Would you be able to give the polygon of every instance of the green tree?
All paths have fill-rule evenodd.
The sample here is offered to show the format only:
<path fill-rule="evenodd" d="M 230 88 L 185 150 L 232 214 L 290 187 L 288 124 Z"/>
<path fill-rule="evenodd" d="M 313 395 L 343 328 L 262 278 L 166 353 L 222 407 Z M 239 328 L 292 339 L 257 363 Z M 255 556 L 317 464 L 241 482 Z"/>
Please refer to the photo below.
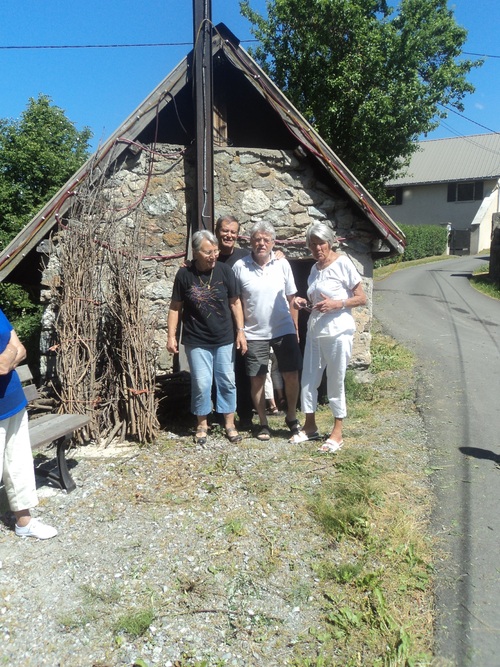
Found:
<path fill-rule="evenodd" d="M 445 0 L 402 0 L 395 9 L 384 0 L 267 0 L 267 19 L 250 8 L 250 0 L 244 0 L 240 5 L 242 13 L 253 25 L 252 32 L 261 44 L 253 52 L 254 57 L 362 183 L 378 196 L 383 192 L 383 184 L 407 165 L 420 135 L 433 130 L 446 115 L 446 105 L 463 112 L 462 98 L 475 90 L 466 78 L 472 68 L 483 63 L 459 58 L 468 32 L 457 24 Z"/>
<path fill-rule="evenodd" d="M 88 155 L 91 132 L 88 127 L 79 132 L 60 108 L 52 104 L 49 96 L 41 95 L 36 99 L 30 99 L 26 109 L 18 120 L 0 119 L 0 248 L 4 248 L 40 208 L 47 202 L 83 163 Z M 10 320 L 27 349 L 30 361 L 35 361 L 38 355 L 38 341 L 42 308 L 38 303 L 37 294 L 26 290 L 18 285 L 0 284 L 0 306 Z"/>
<path fill-rule="evenodd" d="M 40 94 L 37 99 L 31 98 L 25 110 L 18 120 L 0 119 L 0 244 L 3 248 L 22 228 L 43 204 L 47 202 L 83 163 L 88 156 L 90 139 L 92 134 L 89 128 L 78 131 L 62 109 L 52 104 L 50 97 Z"/>

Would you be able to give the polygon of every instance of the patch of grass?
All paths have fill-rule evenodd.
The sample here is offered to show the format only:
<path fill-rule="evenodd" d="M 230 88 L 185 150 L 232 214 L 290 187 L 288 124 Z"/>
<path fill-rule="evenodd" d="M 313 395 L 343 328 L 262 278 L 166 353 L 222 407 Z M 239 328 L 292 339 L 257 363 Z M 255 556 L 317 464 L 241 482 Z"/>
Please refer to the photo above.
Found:
<path fill-rule="evenodd" d="M 245 525 L 243 520 L 238 518 L 232 518 L 225 523 L 224 528 L 226 534 L 237 537 L 242 536 L 245 532 Z"/>
<path fill-rule="evenodd" d="M 337 564 L 330 561 L 323 561 L 317 568 L 317 573 L 323 580 L 327 581 L 329 580 L 339 584 L 346 584 L 356 580 L 362 570 L 362 563 L 343 563 Z"/>
<path fill-rule="evenodd" d="M 362 538 L 367 534 L 368 527 L 367 522 L 368 510 L 372 502 L 376 502 L 379 494 L 376 476 L 376 467 L 368 452 L 358 452 L 349 450 L 337 465 L 337 469 L 341 474 L 335 475 L 330 483 L 321 487 L 311 499 L 309 505 L 310 511 L 326 533 L 338 540 L 347 535 Z"/>
<path fill-rule="evenodd" d="M 371 348 L 372 358 L 372 362 L 370 369 L 372 373 L 377 374 L 389 371 L 402 370 L 407 370 L 413 367 L 414 361 L 414 355 L 406 348 L 389 337 L 380 333 L 374 333 L 372 340 Z"/>
<path fill-rule="evenodd" d="M 492 281 L 489 274 L 489 264 L 485 264 L 480 266 L 474 271 L 473 275 L 470 279 L 470 282 L 473 287 L 482 293 L 492 298 L 500 299 L 500 286 Z"/>
<path fill-rule="evenodd" d="M 142 636 L 147 631 L 154 620 L 155 616 L 155 611 L 151 608 L 147 608 L 140 610 L 131 612 L 121 615 L 116 622 L 114 628 L 116 634 L 126 634 L 132 638 L 137 638 Z"/>

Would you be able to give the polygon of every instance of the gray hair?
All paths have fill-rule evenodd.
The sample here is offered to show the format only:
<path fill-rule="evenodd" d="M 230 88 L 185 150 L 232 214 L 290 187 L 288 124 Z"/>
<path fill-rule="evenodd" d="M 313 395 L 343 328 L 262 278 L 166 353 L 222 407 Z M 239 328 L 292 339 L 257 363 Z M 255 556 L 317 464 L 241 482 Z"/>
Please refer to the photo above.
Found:
<path fill-rule="evenodd" d="M 250 232 L 250 239 L 252 239 L 256 234 L 260 233 L 264 234 L 269 235 L 274 242 L 276 239 L 276 232 L 272 224 L 266 221 L 258 221 L 251 227 Z"/>
<path fill-rule="evenodd" d="M 306 243 L 307 247 L 310 247 L 310 242 L 312 237 L 315 237 L 328 244 L 331 249 L 335 249 L 339 247 L 339 243 L 338 238 L 334 230 L 328 224 L 321 222 L 317 222 L 310 224 L 306 231 Z"/>
<path fill-rule="evenodd" d="M 193 251 L 199 251 L 202 243 L 205 240 L 209 241 L 212 245 L 218 246 L 218 242 L 216 237 L 211 231 L 207 230 L 199 230 L 193 234 L 192 238 L 191 245 Z"/>

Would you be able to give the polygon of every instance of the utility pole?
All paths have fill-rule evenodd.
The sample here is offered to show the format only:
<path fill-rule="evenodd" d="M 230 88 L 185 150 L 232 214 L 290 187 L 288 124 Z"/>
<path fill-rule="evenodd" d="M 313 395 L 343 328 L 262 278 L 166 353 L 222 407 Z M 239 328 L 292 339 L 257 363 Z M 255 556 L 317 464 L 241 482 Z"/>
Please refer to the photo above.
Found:
<path fill-rule="evenodd" d="M 214 226 L 213 173 L 213 82 L 212 59 L 212 13 L 211 0 L 193 0 L 194 33 L 193 38 L 194 47 L 193 52 L 195 123 L 196 163 L 196 188 L 191 227 L 193 232 L 199 229 L 207 229 L 213 232 Z"/>

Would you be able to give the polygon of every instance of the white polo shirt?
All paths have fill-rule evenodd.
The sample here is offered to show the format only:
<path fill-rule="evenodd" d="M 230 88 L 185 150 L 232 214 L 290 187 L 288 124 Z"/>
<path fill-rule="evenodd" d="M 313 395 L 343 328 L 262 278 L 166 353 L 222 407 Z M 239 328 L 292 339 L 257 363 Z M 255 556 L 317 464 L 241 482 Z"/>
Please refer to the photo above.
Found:
<path fill-rule="evenodd" d="M 296 294 L 297 290 L 289 261 L 285 259 L 276 260 L 272 251 L 270 259 L 263 267 L 257 264 L 251 255 L 237 261 L 233 266 L 233 270 L 240 284 L 245 324 L 244 331 L 247 340 L 267 340 L 289 334 L 296 334 L 295 326 L 291 316 L 287 297 Z"/>

